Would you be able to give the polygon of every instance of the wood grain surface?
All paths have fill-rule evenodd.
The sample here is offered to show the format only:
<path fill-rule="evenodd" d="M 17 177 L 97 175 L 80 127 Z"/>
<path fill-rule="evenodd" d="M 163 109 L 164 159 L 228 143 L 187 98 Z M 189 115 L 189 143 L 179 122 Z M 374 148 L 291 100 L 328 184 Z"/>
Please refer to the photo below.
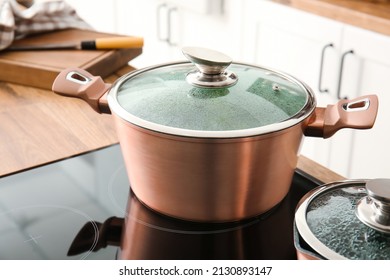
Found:
<path fill-rule="evenodd" d="M 62 69 L 69 67 L 76 67 L 84 69 L 95 75 L 106 77 L 116 70 L 125 65 L 132 59 L 141 54 L 142 49 L 139 48 L 135 49 L 95 50 L 59 50 L 37 51 L 10 51 L 4 50 L 0 52 L 0 81 L 16 83 L 50 90 L 55 78 Z M 13 45 L 35 45 L 72 42 L 77 43 L 83 40 L 93 40 L 97 38 L 111 37 L 116 35 L 88 30 L 68 29 L 59 31 L 45 33 L 28 37 L 15 41 Z"/>
<path fill-rule="evenodd" d="M 390 35 L 390 0 L 272 0 L 272 1 L 315 14 L 333 19 L 345 23 L 386 35 Z"/>
<path fill-rule="evenodd" d="M 328 183 L 338 181 L 345 180 L 346 178 L 336 173 L 308 158 L 303 156 L 300 156 L 297 167 L 299 169 L 310 176 L 311 176 L 324 183 Z"/>
<path fill-rule="evenodd" d="M 33 87 L 29 87 L 10 83 L 0 82 L 0 173 L 0 177 L 28 169 L 104 147 L 118 143 L 115 129 L 110 115 L 101 115 L 92 110 L 87 104 L 80 100 L 59 96 L 50 91 Z M 108 82 L 112 82 L 124 74 L 132 70 L 130 66 L 126 66 L 104 79 Z"/>

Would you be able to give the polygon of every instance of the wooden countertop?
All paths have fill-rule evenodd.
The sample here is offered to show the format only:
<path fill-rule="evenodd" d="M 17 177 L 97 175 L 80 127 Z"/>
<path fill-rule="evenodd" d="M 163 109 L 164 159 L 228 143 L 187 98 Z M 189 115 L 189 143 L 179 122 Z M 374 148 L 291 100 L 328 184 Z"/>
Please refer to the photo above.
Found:
<path fill-rule="evenodd" d="M 298 169 L 321 182 L 326 183 L 337 181 L 345 180 L 346 178 L 336 173 L 308 158 L 300 155 L 298 163 L 297 168 Z"/>
<path fill-rule="evenodd" d="M 390 35 L 390 0 L 273 0 L 271 1 L 286 5 L 322 16 L 326 17 L 345 23 L 369 30 L 386 35 Z"/>
<path fill-rule="evenodd" d="M 59 96 L 48 90 L 2 82 L 0 82 L 0 98 L 1 102 L 0 115 L 0 177 L 49 163 L 55 161 L 81 154 L 86 152 L 118 143 L 115 129 L 110 115 L 99 115 L 81 100 Z M 104 79 L 108 82 L 112 82 L 134 68 L 126 66 Z"/>
<path fill-rule="evenodd" d="M 111 115 L 99 115 L 81 100 L 59 96 L 48 90 L 41 89 L 8 83 L 0 82 L 0 99 L 2 105 L 0 109 L 0 178 L 12 174 L 91 151 L 119 143 Z M 304 157 L 300 157 L 298 165 L 299 169 L 323 182 L 329 182 L 343 179 L 342 177 L 312 161 Z M 133 69 L 129 66 L 125 66 L 107 78 L 106 82 L 113 82 L 119 77 Z"/>

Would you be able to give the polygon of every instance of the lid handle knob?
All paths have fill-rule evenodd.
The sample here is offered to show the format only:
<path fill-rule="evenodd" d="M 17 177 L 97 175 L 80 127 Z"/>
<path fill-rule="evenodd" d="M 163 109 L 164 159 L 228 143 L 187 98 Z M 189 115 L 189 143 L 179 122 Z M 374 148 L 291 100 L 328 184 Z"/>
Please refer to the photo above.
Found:
<path fill-rule="evenodd" d="M 233 73 L 225 69 L 232 63 L 232 59 L 228 56 L 220 52 L 213 50 L 205 48 L 195 47 L 183 47 L 182 50 L 183 54 L 196 66 L 197 70 L 188 73 L 186 79 L 190 84 L 201 87 L 212 88 L 228 87 L 233 85 L 238 82 L 238 77 Z"/>
<path fill-rule="evenodd" d="M 390 179 L 375 179 L 367 181 L 366 185 L 366 189 L 368 196 L 364 198 L 358 202 L 356 210 L 356 214 L 361 221 L 372 228 L 385 233 L 390 233 Z"/>

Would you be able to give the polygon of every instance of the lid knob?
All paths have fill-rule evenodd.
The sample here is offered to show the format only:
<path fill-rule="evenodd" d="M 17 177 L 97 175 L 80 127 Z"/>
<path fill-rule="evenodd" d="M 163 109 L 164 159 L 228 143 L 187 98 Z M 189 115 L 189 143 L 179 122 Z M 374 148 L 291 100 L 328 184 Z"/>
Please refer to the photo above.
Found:
<path fill-rule="evenodd" d="M 228 87 L 233 85 L 238 82 L 238 77 L 233 73 L 225 69 L 232 63 L 232 59 L 228 56 L 220 52 L 205 48 L 195 47 L 183 47 L 182 50 L 183 54 L 197 67 L 197 70 L 188 73 L 186 79 L 190 84 L 201 87 L 212 88 Z"/>
<path fill-rule="evenodd" d="M 356 212 L 357 217 L 365 224 L 376 230 L 387 233 L 390 233 L 390 179 L 373 179 L 366 182 L 366 190 L 368 195 L 359 201 L 357 205 Z"/>

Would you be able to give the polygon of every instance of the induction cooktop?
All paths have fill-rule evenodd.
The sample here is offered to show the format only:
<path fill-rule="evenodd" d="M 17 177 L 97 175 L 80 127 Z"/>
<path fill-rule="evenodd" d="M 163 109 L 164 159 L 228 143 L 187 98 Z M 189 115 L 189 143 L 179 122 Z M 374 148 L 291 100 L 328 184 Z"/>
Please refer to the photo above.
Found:
<path fill-rule="evenodd" d="M 232 223 L 212 224 L 181 221 L 157 213 L 140 203 L 132 192 L 126 173 L 119 145 L 115 145 L 8 176 L 0 178 L 0 259 L 17 260 L 51 259 L 60 260 L 72 259 L 105 260 L 116 259 L 120 250 L 118 246 L 105 245 L 101 248 L 96 247 L 102 238 L 99 226 L 113 217 L 120 223 L 126 219 L 128 223 L 126 232 L 138 232 L 133 236 L 129 236 L 126 242 L 134 242 L 133 251 L 127 253 L 126 257 L 136 259 L 295 259 L 295 252 L 293 241 L 293 220 L 295 206 L 303 194 L 321 183 L 297 170 L 295 174 L 289 194 L 280 204 L 269 212 L 253 219 Z M 75 245 L 75 239 L 87 224 L 90 234 L 85 239 L 89 241 L 83 244 L 83 249 L 69 255 L 70 248 Z"/>

